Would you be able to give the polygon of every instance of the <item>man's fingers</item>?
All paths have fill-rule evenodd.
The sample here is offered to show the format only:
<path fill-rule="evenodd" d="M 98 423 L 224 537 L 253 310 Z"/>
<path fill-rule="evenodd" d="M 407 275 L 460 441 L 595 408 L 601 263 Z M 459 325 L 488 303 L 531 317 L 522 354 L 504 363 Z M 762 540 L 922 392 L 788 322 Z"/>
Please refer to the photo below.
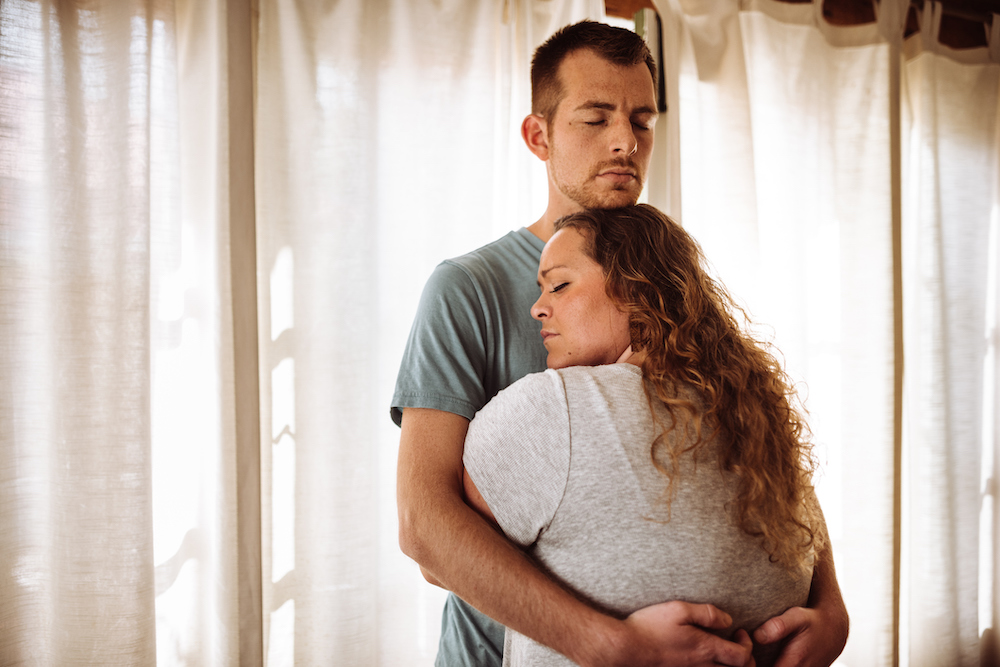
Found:
<path fill-rule="evenodd" d="M 731 667 L 753 667 L 752 648 L 752 643 L 749 636 L 745 630 L 740 630 L 735 637 L 735 641 L 728 641 L 714 635 L 706 634 L 706 646 L 713 657 L 714 663 Z M 732 619 L 729 614 L 710 604 L 686 604 L 687 617 L 690 624 L 706 629 L 726 629 L 732 625 Z"/>
<path fill-rule="evenodd" d="M 741 630 L 744 640 L 740 639 L 739 633 L 735 638 L 739 643 L 728 641 L 713 635 L 709 635 L 706 645 L 713 664 L 724 665 L 731 667 L 753 667 L 752 644 L 746 632 Z"/>
<path fill-rule="evenodd" d="M 774 617 L 767 621 L 754 632 L 754 638 L 758 643 L 765 644 L 771 643 L 781 639 L 786 635 L 785 627 L 781 617 Z"/>
<path fill-rule="evenodd" d="M 792 607 L 783 614 L 768 620 L 754 632 L 754 639 L 758 642 L 764 644 L 774 643 L 803 630 L 808 626 L 808 615 L 805 609 L 798 607 Z"/>
<path fill-rule="evenodd" d="M 732 619 L 730 615 L 710 604 L 687 604 L 687 611 L 688 620 L 691 624 L 710 629 L 725 629 L 732 625 Z"/>
<path fill-rule="evenodd" d="M 745 661 L 741 667 L 756 667 L 755 659 L 752 654 L 753 643 L 747 631 L 743 629 L 739 629 L 733 639 L 746 650 L 747 656 Z"/>

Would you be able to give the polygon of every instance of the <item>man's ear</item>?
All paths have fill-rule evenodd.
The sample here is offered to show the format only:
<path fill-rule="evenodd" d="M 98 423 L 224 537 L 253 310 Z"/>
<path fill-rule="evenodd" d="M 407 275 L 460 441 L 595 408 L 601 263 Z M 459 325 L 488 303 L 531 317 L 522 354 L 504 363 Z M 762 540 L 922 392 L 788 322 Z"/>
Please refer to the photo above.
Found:
<path fill-rule="evenodd" d="M 547 122 L 543 117 L 534 114 L 530 114 L 522 121 L 521 132 L 522 137 L 530 151 L 542 161 L 547 161 L 549 157 Z"/>

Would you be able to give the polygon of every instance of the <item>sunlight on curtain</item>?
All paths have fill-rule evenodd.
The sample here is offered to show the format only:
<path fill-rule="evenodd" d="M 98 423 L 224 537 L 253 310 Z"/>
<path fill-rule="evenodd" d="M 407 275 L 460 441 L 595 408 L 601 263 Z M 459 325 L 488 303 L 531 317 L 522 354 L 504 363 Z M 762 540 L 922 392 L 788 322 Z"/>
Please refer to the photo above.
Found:
<path fill-rule="evenodd" d="M 903 650 L 911 666 L 979 665 L 981 633 L 996 624 L 993 579 L 996 538 L 996 467 L 998 411 L 996 347 L 997 264 L 1000 253 L 996 234 L 1000 193 L 1000 133 L 1000 62 L 991 62 L 988 48 L 955 52 L 936 42 L 941 8 L 927 4 L 921 32 L 906 42 L 903 76 L 903 130 L 904 312 L 906 316 L 906 410 L 904 462 L 903 573 Z"/>
<path fill-rule="evenodd" d="M 171 4 L 176 32 L 165 60 L 171 64 L 176 93 L 163 107 L 176 118 L 174 132 L 155 148 L 166 181 L 171 183 L 169 220 L 154 229 L 156 243 L 151 254 L 154 268 L 152 357 L 154 548 L 156 568 L 157 663 L 164 665 L 208 665 L 236 663 L 238 657 L 236 503 L 235 426 L 233 422 L 232 328 L 228 230 L 226 149 L 225 2 L 182 0 Z"/>
<path fill-rule="evenodd" d="M 160 115 L 172 93 L 171 70 L 158 57 L 169 47 L 171 17 L 157 2 L 58 3 L 5 0 L 0 6 L 0 360 L 0 607 L 0 664 L 149 664 L 155 660 L 150 433 L 150 332 L 151 246 L 169 215 L 163 206 L 170 194 L 150 184 L 162 172 L 150 157 L 173 121 Z"/>
<path fill-rule="evenodd" d="M 173 2 L 55 3 L 5 1 L 0 8 L 0 83 L 3 117 L 0 133 L 0 225 L 3 231 L 0 315 L 3 378 L 0 507 L 2 612 L 0 618 L 0 662 L 49 664 L 225 664 L 236 657 L 233 437 L 229 306 L 224 157 L 218 136 L 223 128 L 218 36 L 222 8 L 216 3 Z"/>
<path fill-rule="evenodd" d="M 789 373 L 801 380 L 822 467 L 816 486 L 828 518 L 838 575 L 852 618 L 852 636 L 840 661 L 848 665 L 880 664 L 891 660 L 893 495 L 893 393 L 890 146 L 889 141 L 888 47 L 877 43 L 875 25 L 837 30 L 826 36 L 812 26 L 812 6 L 789 25 L 789 7 L 759 4 L 760 10 L 740 14 L 749 89 L 759 245 L 758 291 L 751 297 L 751 309 L 774 331 L 778 347 L 785 353 Z M 849 49 L 830 44 L 829 36 L 851 45 Z"/>

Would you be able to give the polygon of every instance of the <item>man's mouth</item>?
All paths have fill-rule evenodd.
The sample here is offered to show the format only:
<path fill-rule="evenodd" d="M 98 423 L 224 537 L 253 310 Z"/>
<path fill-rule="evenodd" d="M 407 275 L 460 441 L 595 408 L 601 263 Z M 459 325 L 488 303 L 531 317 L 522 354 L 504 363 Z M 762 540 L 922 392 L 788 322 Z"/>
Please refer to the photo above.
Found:
<path fill-rule="evenodd" d="M 626 184 L 636 179 L 635 174 L 627 170 L 614 169 L 599 173 L 599 177 L 608 180 L 617 185 L 621 185 Z"/>
<path fill-rule="evenodd" d="M 624 184 L 634 180 L 638 180 L 637 171 L 634 165 L 627 161 L 607 163 L 603 166 L 599 168 L 597 176 L 605 179 L 617 184 Z"/>

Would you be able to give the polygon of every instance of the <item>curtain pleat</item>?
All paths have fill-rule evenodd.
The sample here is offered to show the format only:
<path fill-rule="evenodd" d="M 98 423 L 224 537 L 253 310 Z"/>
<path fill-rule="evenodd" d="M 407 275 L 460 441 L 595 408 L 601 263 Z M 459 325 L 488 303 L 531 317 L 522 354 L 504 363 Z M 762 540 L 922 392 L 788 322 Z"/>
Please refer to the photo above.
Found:
<path fill-rule="evenodd" d="M 961 63 L 937 53 L 926 51 L 909 59 L 904 66 L 904 249 L 906 336 L 906 406 L 904 476 L 907 484 L 903 531 L 907 578 L 902 583 L 908 594 L 903 616 L 908 625 L 910 665 L 979 665 L 982 629 L 996 626 L 989 603 L 982 609 L 979 596 L 990 597 L 991 589 L 979 583 L 993 566 L 980 560 L 995 558 L 993 471 L 982 466 L 997 455 L 995 369 L 987 366 L 996 353 L 996 321 L 988 322 L 988 296 L 997 292 L 996 216 L 1000 202 L 997 133 L 1000 65 Z"/>
<path fill-rule="evenodd" d="M 3 600 L 0 663 L 115 665 L 152 663 L 154 657 L 153 586 L 149 368 L 151 56 L 156 15 L 152 3 L 119 3 L 111 7 L 14 1 L 0 7 L 3 123 L 0 127 L 0 235 L 3 239 L 0 275 L 0 377 L 4 378 L 0 457 L 0 595 Z"/>
<path fill-rule="evenodd" d="M 233 266 L 238 262 L 254 265 L 253 247 L 239 241 L 240 213 L 231 203 L 233 196 L 252 197 L 232 160 L 235 155 L 252 155 L 252 145 L 234 146 L 234 124 L 247 115 L 246 102 L 234 111 L 230 96 L 233 68 L 243 68 L 243 77 L 253 68 L 248 53 L 234 63 L 228 14 L 248 11 L 244 0 L 178 0 L 169 7 L 177 27 L 172 31 L 175 94 L 164 109 L 174 121 L 173 133 L 164 141 L 163 169 L 174 176 L 174 215 L 160 231 L 167 243 L 155 249 L 156 278 L 153 350 L 153 429 L 157 644 L 157 664 L 226 665 L 259 663 L 263 633 L 255 601 L 246 596 L 260 585 L 252 560 L 259 557 L 259 544 L 247 544 L 247 535 L 259 532 L 259 511 L 246 510 L 246 443 L 237 422 L 244 407 L 237 394 L 238 370 L 237 336 L 253 335 L 254 322 L 246 322 L 235 294 Z M 249 497 L 260 497 L 253 487 Z M 251 31 L 249 20 L 242 30 Z"/>

